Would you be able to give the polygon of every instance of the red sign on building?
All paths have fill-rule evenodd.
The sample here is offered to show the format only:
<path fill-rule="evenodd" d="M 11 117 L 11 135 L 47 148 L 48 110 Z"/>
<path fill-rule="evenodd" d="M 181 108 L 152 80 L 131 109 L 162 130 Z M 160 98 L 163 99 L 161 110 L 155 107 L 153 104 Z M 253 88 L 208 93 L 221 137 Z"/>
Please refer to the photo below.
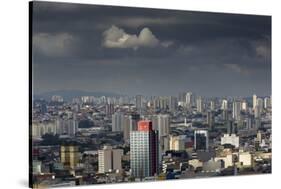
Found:
<path fill-rule="evenodd" d="M 142 120 L 138 122 L 138 131 L 152 131 L 152 121 L 146 120 Z"/>

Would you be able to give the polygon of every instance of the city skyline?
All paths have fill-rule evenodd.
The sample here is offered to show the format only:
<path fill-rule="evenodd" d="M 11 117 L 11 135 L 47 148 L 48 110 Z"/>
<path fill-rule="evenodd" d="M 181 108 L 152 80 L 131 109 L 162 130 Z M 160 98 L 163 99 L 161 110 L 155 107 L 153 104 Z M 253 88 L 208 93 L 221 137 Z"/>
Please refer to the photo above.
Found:
<path fill-rule="evenodd" d="M 271 16 L 248 15 L 122 7 L 61 3 L 36 2 L 30 3 L 30 14 L 32 32 L 30 66 L 30 82 L 29 142 L 29 186 L 35 188 L 77 186 L 96 184 L 125 183 L 135 182 L 261 174 L 272 174 L 272 106 L 271 83 Z"/>
<path fill-rule="evenodd" d="M 271 94 L 271 16 L 245 15 L 168 10 L 132 8 L 105 6 L 40 2 L 34 5 L 33 32 L 33 89 L 35 94 L 58 90 L 79 90 L 99 92 L 110 92 L 132 96 L 142 94 L 147 96 L 162 95 L 176 95 L 175 91 L 189 91 L 208 96 L 250 96 L 255 93 L 265 97 Z"/>

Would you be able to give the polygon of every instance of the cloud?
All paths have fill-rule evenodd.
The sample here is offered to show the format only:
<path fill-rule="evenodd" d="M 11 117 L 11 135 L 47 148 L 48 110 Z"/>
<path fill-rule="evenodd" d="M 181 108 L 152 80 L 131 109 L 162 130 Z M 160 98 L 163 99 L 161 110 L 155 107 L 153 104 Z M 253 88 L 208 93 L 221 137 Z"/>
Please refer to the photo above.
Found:
<path fill-rule="evenodd" d="M 241 65 L 230 63 L 226 63 L 228 64 L 224 64 L 225 67 L 233 71 L 243 75 L 247 75 L 250 74 L 251 71 L 248 69 L 244 68 L 243 69 Z"/>
<path fill-rule="evenodd" d="M 39 52 L 44 55 L 49 56 L 61 56 L 68 55 L 71 50 L 73 43 L 75 40 L 75 39 L 71 34 L 65 33 L 52 34 L 48 33 L 38 33 L 33 36 L 33 47 L 35 51 Z"/>
<path fill-rule="evenodd" d="M 119 28 L 113 25 L 110 28 L 103 32 L 103 46 L 107 48 L 131 48 L 135 50 L 136 50 L 140 47 L 155 47 L 157 46 L 168 47 L 173 43 L 170 41 L 160 42 L 160 40 L 156 38 L 156 37 L 149 28 L 144 28 L 140 31 L 139 35 L 135 34 L 129 34 L 125 32 L 122 28 Z"/>
<path fill-rule="evenodd" d="M 179 19 L 177 19 L 174 17 L 157 18 L 145 17 L 128 17 L 130 18 L 122 19 L 122 20 L 114 18 L 113 20 L 112 18 L 113 23 L 117 23 L 122 26 L 128 27 L 132 27 L 134 28 L 142 26 L 153 25 L 168 25 L 180 23 L 183 21 Z"/>

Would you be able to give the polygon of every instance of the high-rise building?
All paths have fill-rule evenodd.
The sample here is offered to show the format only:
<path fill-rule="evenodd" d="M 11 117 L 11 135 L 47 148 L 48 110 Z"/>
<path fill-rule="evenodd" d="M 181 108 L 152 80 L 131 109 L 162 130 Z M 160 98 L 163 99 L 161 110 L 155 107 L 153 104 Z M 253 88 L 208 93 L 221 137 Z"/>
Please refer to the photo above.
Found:
<path fill-rule="evenodd" d="M 257 102 L 257 95 L 255 93 L 253 96 L 252 102 L 253 100 L 253 110 L 256 106 Z"/>
<path fill-rule="evenodd" d="M 247 102 L 245 100 L 243 101 L 241 107 L 242 105 L 241 110 L 245 112 L 246 112 L 248 107 Z"/>
<path fill-rule="evenodd" d="M 178 151 L 185 150 L 185 142 L 186 140 L 185 135 L 174 136 L 170 135 L 170 139 L 169 144 L 170 148 L 168 149 Z"/>
<path fill-rule="evenodd" d="M 170 111 L 173 112 L 177 109 L 177 98 L 173 96 L 171 96 L 170 95 L 169 100 L 168 106 Z"/>
<path fill-rule="evenodd" d="M 131 171 L 133 176 L 140 179 L 158 174 L 159 164 L 159 159 L 158 161 L 159 156 L 158 145 L 158 132 L 152 129 L 152 122 L 147 120 L 142 120 L 138 122 L 138 130 L 136 131 L 132 131 L 130 134 L 130 159 Z"/>
<path fill-rule="evenodd" d="M 214 117 L 214 112 L 212 111 L 208 111 L 207 114 L 207 123 L 209 127 L 209 128 L 213 129 L 214 127 L 215 118 Z"/>
<path fill-rule="evenodd" d="M 170 116 L 167 114 L 160 114 L 152 117 L 152 121 L 153 129 L 154 130 L 158 131 L 158 135 L 159 153 L 159 161 L 161 161 L 162 153 L 164 153 L 167 148 L 167 143 L 169 138 L 168 136 L 170 132 Z"/>
<path fill-rule="evenodd" d="M 125 115 L 123 119 L 123 124 L 122 122 L 123 126 L 123 138 L 126 143 L 129 139 L 130 137 L 130 132 L 131 120 L 129 115 Z"/>
<path fill-rule="evenodd" d="M 215 110 L 215 103 L 212 99 L 210 102 L 210 110 L 213 111 Z"/>
<path fill-rule="evenodd" d="M 134 114 L 130 115 L 130 131 L 137 131 L 138 126 L 138 122 L 140 119 L 140 114 Z"/>
<path fill-rule="evenodd" d="M 140 113 L 141 114 L 143 107 L 143 96 L 141 95 L 137 95 L 136 98 L 136 108 L 139 114 Z"/>
<path fill-rule="evenodd" d="M 232 118 L 235 120 L 241 120 L 241 102 L 239 101 L 234 101 L 233 104 Z"/>
<path fill-rule="evenodd" d="M 170 116 L 167 114 L 158 114 L 160 115 L 156 115 L 152 117 L 152 120 L 153 130 L 157 130 L 158 131 L 159 139 L 162 135 L 163 136 L 169 135 L 170 129 Z"/>
<path fill-rule="evenodd" d="M 105 147 L 101 150 L 98 150 L 98 165 L 99 173 L 104 173 L 114 171 L 120 171 L 122 170 L 122 166 L 121 161 L 123 154 L 123 150 L 121 149 L 112 149 L 112 147 L 110 146 L 103 146 Z"/>
<path fill-rule="evenodd" d="M 74 169 L 77 165 L 79 161 L 79 151 L 78 146 L 72 145 L 62 145 L 60 148 L 60 153 L 61 163 L 63 163 L 66 168 L 69 168 Z"/>
<path fill-rule="evenodd" d="M 233 120 L 228 120 L 227 125 L 227 134 L 231 135 L 232 134 L 237 134 L 237 126 L 234 122 Z"/>
<path fill-rule="evenodd" d="M 228 101 L 225 99 L 223 99 L 222 102 L 221 109 L 224 110 L 228 110 Z"/>
<path fill-rule="evenodd" d="M 254 109 L 254 114 L 255 118 L 260 118 L 261 115 L 263 110 L 264 104 L 263 103 L 263 99 L 261 98 L 257 98 L 256 105 Z"/>
<path fill-rule="evenodd" d="M 112 131 L 114 132 L 119 131 L 123 131 L 123 126 L 124 114 L 121 112 L 115 112 L 112 116 Z"/>
<path fill-rule="evenodd" d="M 207 130 L 195 130 L 194 133 L 194 148 L 195 150 L 199 150 L 208 151 L 209 147 L 209 143 L 208 132 Z"/>
<path fill-rule="evenodd" d="M 186 105 L 187 109 L 191 109 L 192 105 L 193 105 L 193 98 L 192 100 L 193 96 L 191 92 L 187 92 L 185 98 Z"/>
<path fill-rule="evenodd" d="M 197 112 L 202 113 L 203 111 L 203 101 L 201 96 L 199 96 L 196 101 Z"/>
<path fill-rule="evenodd" d="M 267 97 L 265 97 L 264 100 L 264 108 L 266 109 L 271 107 L 271 98 Z"/>
<path fill-rule="evenodd" d="M 105 106 L 105 112 L 107 117 L 110 117 L 114 112 L 114 104 L 110 103 L 108 105 L 108 102 Z"/>

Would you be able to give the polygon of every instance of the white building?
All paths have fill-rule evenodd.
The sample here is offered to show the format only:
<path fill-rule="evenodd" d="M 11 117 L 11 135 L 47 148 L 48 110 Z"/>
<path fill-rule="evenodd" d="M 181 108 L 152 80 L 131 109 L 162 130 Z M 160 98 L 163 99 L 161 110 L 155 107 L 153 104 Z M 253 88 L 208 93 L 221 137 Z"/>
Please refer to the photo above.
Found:
<path fill-rule="evenodd" d="M 223 100 L 222 101 L 221 109 L 223 110 L 227 110 L 228 108 L 228 101 L 225 99 Z"/>
<path fill-rule="evenodd" d="M 222 136 L 221 139 L 221 145 L 228 144 L 230 144 L 236 147 L 237 149 L 239 146 L 239 136 L 238 136 L 235 134 L 224 134 L 223 138 Z"/>

